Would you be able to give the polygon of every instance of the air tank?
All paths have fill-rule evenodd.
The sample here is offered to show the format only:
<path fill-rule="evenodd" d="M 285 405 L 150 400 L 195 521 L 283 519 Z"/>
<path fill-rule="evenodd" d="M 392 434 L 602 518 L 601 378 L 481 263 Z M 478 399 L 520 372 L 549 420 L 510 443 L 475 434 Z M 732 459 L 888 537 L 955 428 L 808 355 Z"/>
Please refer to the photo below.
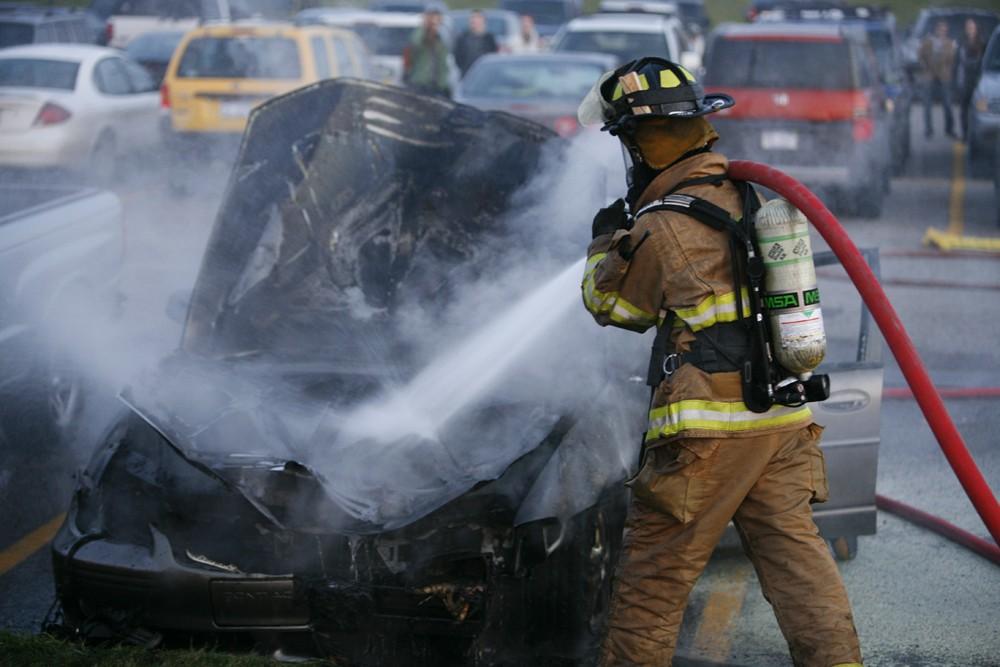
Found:
<path fill-rule="evenodd" d="M 765 268 L 765 289 L 764 304 L 769 318 L 773 353 L 778 362 L 787 370 L 802 380 L 808 379 L 823 360 L 826 349 L 826 340 L 807 221 L 804 215 L 784 199 L 774 199 L 763 205 L 757 214 L 755 226 L 758 245 Z"/>

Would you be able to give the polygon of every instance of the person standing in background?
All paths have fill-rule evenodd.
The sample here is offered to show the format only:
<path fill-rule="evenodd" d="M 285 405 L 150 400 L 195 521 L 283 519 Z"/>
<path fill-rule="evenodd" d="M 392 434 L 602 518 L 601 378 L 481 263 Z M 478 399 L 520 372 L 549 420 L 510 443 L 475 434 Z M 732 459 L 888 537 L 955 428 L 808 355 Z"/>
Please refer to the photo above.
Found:
<path fill-rule="evenodd" d="M 436 9 L 429 9 L 424 12 L 422 26 L 415 31 L 403 54 L 403 84 L 422 93 L 447 97 L 451 96 L 448 61 L 449 50 L 441 35 L 442 13 Z"/>
<path fill-rule="evenodd" d="M 951 86 L 956 54 L 956 44 L 950 36 L 947 23 L 942 20 L 936 23 L 933 33 L 925 37 L 921 43 L 918 54 L 922 70 L 925 137 L 933 137 L 932 109 L 935 96 L 940 94 L 945 120 L 945 130 L 948 137 L 956 138 L 951 102 Z"/>
<path fill-rule="evenodd" d="M 968 141 L 969 113 L 973 94 L 978 83 L 985 49 L 985 43 L 979 32 L 977 23 L 971 18 L 965 22 L 964 35 L 958 49 L 957 85 L 960 107 L 961 136 L 963 141 Z"/>
<path fill-rule="evenodd" d="M 531 15 L 524 14 L 520 16 L 520 28 L 518 34 L 518 38 L 516 42 L 515 51 L 519 53 L 536 53 L 541 51 L 541 45 L 539 36 L 536 29 L 534 20 Z"/>
<path fill-rule="evenodd" d="M 482 12 L 475 10 L 469 14 L 469 28 L 460 35 L 455 44 L 454 52 L 455 60 L 463 76 L 476 60 L 483 55 L 497 52 L 498 48 L 494 36 L 486 31 L 486 21 Z"/>

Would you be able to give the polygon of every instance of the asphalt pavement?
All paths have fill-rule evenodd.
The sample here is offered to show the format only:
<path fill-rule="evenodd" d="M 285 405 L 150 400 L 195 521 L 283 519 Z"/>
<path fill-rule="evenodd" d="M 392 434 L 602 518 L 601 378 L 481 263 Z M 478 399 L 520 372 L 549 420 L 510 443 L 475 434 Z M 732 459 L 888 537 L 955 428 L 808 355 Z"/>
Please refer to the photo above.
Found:
<path fill-rule="evenodd" d="M 992 184 L 956 175 L 955 144 L 941 137 L 926 141 L 914 134 L 914 156 L 905 174 L 895 179 L 880 220 L 845 219 L 843 224 L 859 246 L 878 248 L 889 295 L 937 384 L 952 387 L 1000 386 L 1000 353 L 995 334 L 1000 322 L 1000 256 L 959 256 L 928 252 L 922 241 L 928 227 L 958 229 L 966 235 L 1000 237 Z M 1000 664 L 1000 568 L 935 534 L 880 512 L 877 535 L 860 538 L 857 557 L 839 565 L 853 604 L 867 664 L 891 666 L 984 666 Z M 149 364 L 176 345 L 180 325 L 167 314 L 167 303 L 194 279 L 201 249 L 211 227 L 220 192 L 211 188 L 184 199 L 171 198 L 154 172 L 125 179 L 118 191 L 124 201 L 128 235 L 125 282 L 129 287 L 121 321 L 107 324 L 108 383 Z M 83 451 L 54 451 L 20 437 L 0 444 L 0 509 L 0 628 L 36 632 L 54 597 L 46 545 L 68 503 L 74 469 L 88 454 Z M 719 550 L 693 593 L 680 638 L 678 664 L 791 665 L 784 642 L 749 564 L 738 550 Z M 989 536 L 956 480 L 913 400 L 886 400 L 883 405 L 877 492 L 926 510 L 982 537 Z M 1000 491 L 1000 451 L 995 434 L 1000 428 L 1000 398 L 947 400 L 947 405 L 992 488 Z M 885 386 L 902 387 L 906 382 L 887 351 Z"/>

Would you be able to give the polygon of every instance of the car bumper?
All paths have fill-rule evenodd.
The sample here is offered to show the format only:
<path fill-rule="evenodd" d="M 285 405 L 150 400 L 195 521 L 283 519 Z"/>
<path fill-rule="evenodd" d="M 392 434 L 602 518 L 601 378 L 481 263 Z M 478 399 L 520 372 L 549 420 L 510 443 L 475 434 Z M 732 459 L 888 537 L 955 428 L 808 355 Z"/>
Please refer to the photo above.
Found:
<path fill-rule="evenodd" d="M 254 629 L 304 630 L 309 628 L 310 616 L 304 592 L 294 577 L 244 574 L 222 571 L 215 572 L 178 563 L 165 536 L 153 530 L 153 548 L 89 538 L 76 531 L 69 518 L 52 542 L 53 567 L 58 592 L 69 620 L 112 608 L 138 614 L 137 622 L 144 626 L 164 630 L 207 632 Z"/>
<path fill-rule="evenodd" d="M 356 642 L 358 632 L 403 632 L 442 636 L 473 637 L 482 627 L 482 604 L 476 605 L 459 619 L 450 597 L 423 589 L 386 586 L 310 576 L 257 574 L 227 571 L 181 562 L 167 537 L 151 527 L 153 548 L 85 535 L 76 529 L 73 510 L 50 546 L 57 592 L 69 623 L 79 624 L 88 617 L 125 613 L 137 625 L 153 630 L 192 633 L 234 633 L 266 630 L 287 633 L 320 630 L 327 636 Z"/>
<path fill-rule="evenodd" d="M 10 167 L 43 168 L 77 168 L 86 164 L 90 148 L 87 142 L 75 136 L 71 129 L 59 127 L 34 128 L 21 132 L 0 132 L 0 165 Z"/>
<path fill-rule="evenodd" d="M 168 119 L 161 122 L 160 133 L 163 146 L 172 159 L 182 161 L 200 161 L 217 158 L 230 160 L 236 157 L 243 134 L 235 133 L 184 132 L 173 130 Z"/>
<path fill-rule="evenodd" d="M 1000 133 L 1000 113 L 994 113 L 974 111 L 971 115 L 972 119 L 972 136 L 971 141 L 976 142 L 984 142 L 984 148 L 991 146 L 993 142 Z"/>

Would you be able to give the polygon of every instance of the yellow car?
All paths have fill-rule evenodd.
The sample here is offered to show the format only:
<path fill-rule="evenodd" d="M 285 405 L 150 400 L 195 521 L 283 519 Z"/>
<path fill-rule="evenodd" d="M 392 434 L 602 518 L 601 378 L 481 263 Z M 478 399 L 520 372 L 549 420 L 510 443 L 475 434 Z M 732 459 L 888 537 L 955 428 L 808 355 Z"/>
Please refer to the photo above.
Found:
<path fill-rule="evenodd" d="M 239 22 L 201 26 L 186 34 L 171 57 L 161 88 L 161 136 L 168 160 L 167 185 L 173 194 L 182 195 L 197 189 L 218 187 L 208 175 L 229 173 L 211 166 L 217 160 L 229 163 L 235 155 L 251 109 L 267 100 L 318 80 L 336 77 L 371 78 L 368 52 L 359 38 L 352 32 L 325 26 L 298 27 L 282 23 Z"/>
<path fill-rule="evenodd" d="M 202 26 L 186 34 L 174 53 L 166 73 L 161 91 L 162 107 L 169 109 L 169 128 L 175 133 L 219 133 L 240 135 L 244 130 L 250 110 L 266 100 L 307 84 L 333 77 L 369 78 L 367 51 L 358 37 L 351 32 L 323 26 L 297 26 L 273 23 L 233 23 Z"/>

